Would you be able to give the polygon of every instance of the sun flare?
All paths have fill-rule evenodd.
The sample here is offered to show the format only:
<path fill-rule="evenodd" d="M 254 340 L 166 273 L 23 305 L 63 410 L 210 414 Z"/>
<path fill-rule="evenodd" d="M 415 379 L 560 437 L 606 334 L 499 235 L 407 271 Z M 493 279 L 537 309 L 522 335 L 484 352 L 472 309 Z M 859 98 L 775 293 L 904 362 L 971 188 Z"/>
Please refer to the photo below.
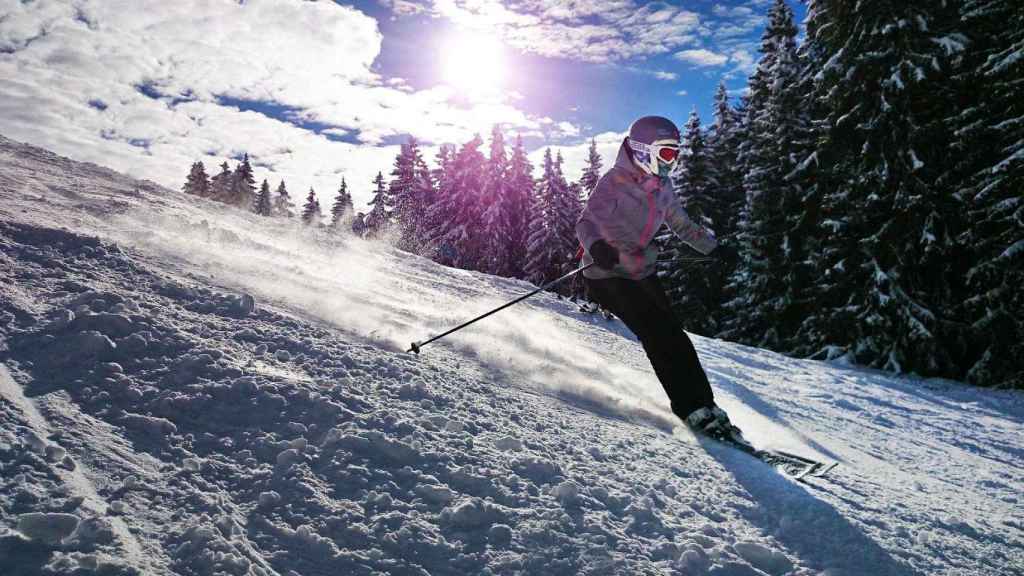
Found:
<path fill-rule="evenodd" d="M 455 89 L 463 91 L 471 95 L 484 95 L 496 92 L 502 85 L 504 78 L 504 51 L 502 43 L 495 38 L 479 33 L 461 33 L 452 36 L 446 41 L 442 54 L 443 59 L 441 65 L 444 81 Z"/>

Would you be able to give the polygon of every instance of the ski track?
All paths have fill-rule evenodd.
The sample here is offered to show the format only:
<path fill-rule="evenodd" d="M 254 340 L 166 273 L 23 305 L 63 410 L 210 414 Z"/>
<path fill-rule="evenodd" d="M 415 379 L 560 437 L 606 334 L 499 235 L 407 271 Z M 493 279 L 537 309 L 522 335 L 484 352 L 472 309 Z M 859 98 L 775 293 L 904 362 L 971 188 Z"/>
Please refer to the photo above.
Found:
<path fill-rule="evenodd" d="M 402 352 L 412 343 L 532 289 L 530 284 L 445 268 L 373 243 L 314 234 L 275 221 L 269 234 L 256 231 L 265 221 L 0 138 L 0 361 L 0 541 L 0 561 L 15 574 L 622 574 L 809 575 L 1022 574 L 1024 397 L 1018 392 L 981 390 L 946 381 L 913 379 L 840 365 L 792 359 L 754 348 L 693 337 L 720 401 L 755 443 L 841 462 L 828 478 L 797 483 L 740 453 L 674 429 L 661 389 L 636 341 L 620 323 L 581 313 L 569 302 L 544 294 L 425 348 L 419 357 Z M 73 516 L 81 530 L 54 542 L 18 523 L 32 512 Z M 242 292 L 256 296 L 256 311 L 239 308 Z"/>

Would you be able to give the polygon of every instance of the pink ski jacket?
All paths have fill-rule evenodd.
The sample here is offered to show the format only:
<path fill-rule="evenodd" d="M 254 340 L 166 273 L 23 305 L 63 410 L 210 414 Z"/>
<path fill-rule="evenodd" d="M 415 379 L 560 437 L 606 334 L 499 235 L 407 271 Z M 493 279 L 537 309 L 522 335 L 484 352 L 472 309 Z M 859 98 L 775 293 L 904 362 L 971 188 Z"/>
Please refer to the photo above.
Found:
<path fill-rule="evenodd" d="M 681 206 L 670 181 L 646 174 L 633 164 L 623 142 L 614 166 L 602 176 L 576 224 L 576 233 L 584 250 L 582 264 L 586 265 L 594 262 L 589 253 L 590 246 L 599 239 L 603 239 L 619 251 L 620 263 L 609 271 L 593 265 L 582 273 L 588 278 L 599 279 L 618 277 L 639 280 L 654 273 L 658 250 L 651 242 L 662 225 L 666 224 L 683 241 L 701 253 L 708 254 L 718 245 L 713 232 L 692 221 Z"/>

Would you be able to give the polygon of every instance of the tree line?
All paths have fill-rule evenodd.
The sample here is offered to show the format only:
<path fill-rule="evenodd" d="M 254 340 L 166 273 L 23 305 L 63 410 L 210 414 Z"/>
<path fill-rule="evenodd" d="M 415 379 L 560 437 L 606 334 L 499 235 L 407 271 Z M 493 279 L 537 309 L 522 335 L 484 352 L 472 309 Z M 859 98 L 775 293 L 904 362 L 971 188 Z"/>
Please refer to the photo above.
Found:
<path fill-rule="evenodd" d="M 501 127 L 494 126 L 486 154 L 482 149 L 484 142 L 478 135 L 459 147 L 448 144 L 439 147 L 433 170 L 427 165 L 418 141 L 413 137 L 401 145 L 388 180 L 381 170 L 372 182 L 373 190 L 367 212 L 355 213 L 347 182 L 343 178 L 326 224 L 315 190 L 310 188 L 299 216 L 305 224 L 352 232 L 367 237 L 392 236 L 397 247 L 450 266 L 542 283 L 561 275 L 575 264 L 578 247 L 574 227 L 586 196 L 595 188 L 601 169 L 601 159 L 592 140 L 586 169 L 579 181 L 568 181 L 563 170 L 563 157 L 546 150 L 539 178 L 533 176 L 534 168 L 518 135 L 509 151 Z M 296 214 L 286 184 L 281 180 L 274 193 L 266 179 L 257 189 L 250 161 L 245 154 L 234 169 L 225 161 L 219 173 L 209 178 L 201 161 L 193 164 L 182 191 L 235 206 L 268 217 L 293 218 Z"/>

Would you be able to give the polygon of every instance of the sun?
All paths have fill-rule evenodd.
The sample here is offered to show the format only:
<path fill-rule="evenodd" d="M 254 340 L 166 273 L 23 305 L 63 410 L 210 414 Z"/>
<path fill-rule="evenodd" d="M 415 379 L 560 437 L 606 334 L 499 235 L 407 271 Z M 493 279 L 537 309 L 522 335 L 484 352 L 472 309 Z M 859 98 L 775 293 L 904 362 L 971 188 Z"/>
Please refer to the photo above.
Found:
<path fill-rule="evenodd" d="M 502 88 L 505 70 L 504 49 L 500 41 L 494 37 L 475 32 L 455 33 L 447 39 L 441 52 L 443 77 L 444 82 L 467 95 L 477 96 L 493 94 Z"/>

